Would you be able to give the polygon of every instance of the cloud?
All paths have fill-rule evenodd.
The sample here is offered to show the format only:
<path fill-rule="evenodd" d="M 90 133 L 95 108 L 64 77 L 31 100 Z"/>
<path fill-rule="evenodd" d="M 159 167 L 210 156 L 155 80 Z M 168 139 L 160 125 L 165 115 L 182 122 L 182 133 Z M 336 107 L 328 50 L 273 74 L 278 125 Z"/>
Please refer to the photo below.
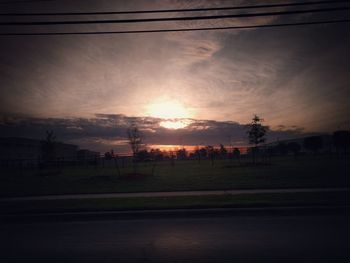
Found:
<path fill-rule="evenodd" d="M 0 123 L 0 137 L 11 137 L 15 136 L 39 139 L 44 139 L 46 130 L 53 130 L 58 140 L 65 142 L 77 144 L 81 147 L 96 150 L 103 152 L 113 148 L 121 152 L 125 152 L 129 151 L 126 133 L 128 127 L 132 124 L 137 125 L 143 134 L 144 138 L 144 142 L 148 145 L 217 145 L 221 143 L 227 145 L 231 143 L 235 145 L 247 145 L 246 125 L 230 121 L 199 120 L 193 119 L 185 119 L 189 124 L 186 128 L 180 129 L 166 129 L 159 124 L 166 119 L 147 117 L 132 117 L 123 115 L 103 114 L 98 114 L 92 118 L 48 118 L 10 117 L 4 117 Z M 297 137 L 303 135 L 302 129 L 295 127 L 281 127 L 277 130 L 270 130 L 268 136 L 269 142 L 278 139 Z"/>
<path fill-rule="evenodd" d="M 255 113 L 263 116 L 273 128 L 285 123 L 305 127 L 306 131 L 331 130 L 336 126 L 350 128 L 348 118 L 349 106 L 348 71 L 350 59 L 348 25 L 337 25 L 284 28 L 136 35 L 53 37 L 2 38 L 0 45 L 0 76 L 2 81 L 0 103 L 0 112 L 6 114 L 26 114 L 44 120 L 51 118 L 73 121 L 66 129 L 72 134 L 82 134 L 88 126 L 93 124 L 106 130 L 114 131 L 114 125 L 126 125 L 132 119 L 123 116 L 143 116 L 150 104 L 161 101 L 176 101 L 188 108 L 195 119 L 213 119 L 219 122 L 233 120 L 243 123 Z M 126 1 L 121 2 L 101 1 L 76 2 L 71 5 L 72 10 L 122 10 L 205 7 L 209 5 L 209 1 L 167 1 Z M 159 24 L 157 27 L 205 26 L 219 26 L 274 23 L 285 21 L 280 17 L 246 19 Z M 65 11 L 62 5 L 38 5 L 38 11 Z M 129 29 L 129 25 L 117 26 L 90 27 L 87 29 Z M 258 1 L 234 1 L 234 5 L 247 5 L 260 3 Z M 210 1 L 210 6 L 224 6 L 224 1 Z M 4 11 L 30 11 L 13 6 Z M 149 120 L 148 131 L 154 133 L 153 120 Z M 319 18 L 308 14 L 302 18 L 313 19 Z M 95 112 L 108 114 L 104 116 L 94 116 Z M 293 16 L 292 20 L 300 21 L 301 17 Z M 75 122 L 81 117 L 81 123 Z M 121 115 L 107 115 L 111 113 Z"/>

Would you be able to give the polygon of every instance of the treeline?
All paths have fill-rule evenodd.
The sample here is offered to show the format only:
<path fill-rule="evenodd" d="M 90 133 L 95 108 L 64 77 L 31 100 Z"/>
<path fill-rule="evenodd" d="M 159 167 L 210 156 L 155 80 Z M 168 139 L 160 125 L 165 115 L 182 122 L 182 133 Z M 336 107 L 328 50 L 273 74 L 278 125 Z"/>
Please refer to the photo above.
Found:
<path fill-rule="evenodd" d="M 350 145 L 350 131 L 335 131 L 330 137 L 332 141 L 324 141 L 324 136 L 310 136 L 300 140 L 299 142 L 295 141 L 281 141 L 274 145 L 261 145 L 257 147 L 249 147 L 243 153 L 242 148 L 226 148 L 222 143 L 218 146 L 210 146 L 198 147 L 193 151 L 188 151 L 187 149 L 183 148 L 177 150 L 163 151 L 159 149 L 143 149 L 136 152 L 134 157 L 136 161 L 142 162 L 147 161 L 178 160 L 198 160 L 199 162 L 202 160 L 210 160 L 237 159 L 244 155 L 254 155 L 252 154 L 275 156 L 281 156 L 292 155 L 296 156 L 309 153 L 316 154 L 321 152 L 326 153 L 336 153 L 337 155 L 341 155 L 349 153 Z M 111 159 L 118 156 L 111 151 L 105 153 L 105 159 Z"/>
<path fill-rule="evenodd" d="M 241 150 L 238 148 L 233 148 L 233 150 L 229 150 L 221 143 L 218 148 L 210 145 L 202 147 L 198 147 L 193 151 L 189 151 L 183 148 L 176 150 L 162 151 L 159 149 L 153 149 L 153 148 L 149 150 L 145 149 L 138 151 L 135 155 L 135 160 L 140 161 L 158 161 L 175 159 L 178 160 L 198 160 L 198 161 L 206 159 L 219 159 L 238 158 L 241 154 Z M 112 159 L 119 156 L 116 153 L 115 155 L 112 149 L 110 152 L 105 152 L 105 159 Z"/>

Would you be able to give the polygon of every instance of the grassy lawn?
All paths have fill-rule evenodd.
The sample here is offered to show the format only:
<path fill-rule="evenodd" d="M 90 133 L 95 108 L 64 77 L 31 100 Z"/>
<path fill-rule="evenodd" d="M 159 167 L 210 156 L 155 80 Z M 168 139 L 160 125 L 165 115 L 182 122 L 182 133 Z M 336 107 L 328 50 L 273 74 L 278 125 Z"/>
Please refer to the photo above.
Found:
<path fill-rule="evenodd" d="M 130 210 L 151 209 L 165 209 L 188 208 L 217 208 L 240 207 L 261 207 L 292 206 L 321 205 L 350 205 L 350 196 L 349 192 L 328 192 L 326 193 L 297 193 L 269 194 L 249 194 L 213 196 L 194 196 L 172 197 L 148 197 L 118 198 L 84 199 L 60 200 L 1 202 L 0 203 L 0 214 L 12 213 L 59 212 L 86 211 Z"/>
<path fill-rule="evenodd" d="M 170 162 L 162 162 L 157 164 L 154 175 L 141 178 L 129 178 L 125 175 L 132 171 L 132 167 L 120 169 L 123 176 L 119 176 L 115 167 L 81 167 L 63 168 L 59 174 L 45 175 L 40 171 L 33 169 L 11 170 L 1 171 L 0 182 L 0 196 L 14 196 L 37 195 L 75 193 L 136 192 L 161 191 L 198 190 L 222 189 L 275 188 L 314 187 L 350 187 L 350 177 L 348 173 L 350 166 L 349 159 L 337 159 L 324 156 L 312 156 L 310 157 L 301 157 L 296 160 L 292 157 L 278 158 L 272 159 L 271 165 L 259 166 L 239 166 L 236 162 L 224 161 L 216 161 L 213 167 L 208 160 L 200 163 L 196 161 L 176 161 L 174 166 L 170 166 Z M 138 173 L 150 174 L 152 170 L 152 164 L 143 164 L 138 167 Z"/>

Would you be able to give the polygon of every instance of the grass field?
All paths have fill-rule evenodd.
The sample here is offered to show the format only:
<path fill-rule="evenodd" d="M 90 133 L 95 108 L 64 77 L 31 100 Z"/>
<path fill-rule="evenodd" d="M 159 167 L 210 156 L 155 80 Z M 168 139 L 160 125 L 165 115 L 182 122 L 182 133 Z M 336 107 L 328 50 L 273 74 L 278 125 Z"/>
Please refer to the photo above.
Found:
<path fill-rule="evenodd" d="M 59 173 L 50 175 L 45 172 L 34 169 L 10 170 L 1 170 L 0 185 L 0 196 L 17 196 L 75 193 L 136 192 L 159 191 L 200 190 L 229 189 L 244 189 L 283 188 L 316 187 L 350 187 L 350 162 L 349 158 L 338 159 L 325 156 L 304 156 L 297 159 L 292 157 L 276 158 L 272 159 L 271 164 L 262 166 L 240 166 L 236 163 L 228 160 L 216 161 L 212 167 L 210 161 L 202 161 L 199 165 L 198 161 L 176 161 L 174 167 L 168 162 L 161 162 L 156 165 L 154 175 L 145 176 L 141 178 L 129 178 L 126 174 L 132 172 L 132 167 L 120 168 L 121 176 L 119 176 L 116 167 L 79 167 L 63 168 Z M 138 173 L 148 174 L 152 173 L 152 164 L 139 164 Z"/>

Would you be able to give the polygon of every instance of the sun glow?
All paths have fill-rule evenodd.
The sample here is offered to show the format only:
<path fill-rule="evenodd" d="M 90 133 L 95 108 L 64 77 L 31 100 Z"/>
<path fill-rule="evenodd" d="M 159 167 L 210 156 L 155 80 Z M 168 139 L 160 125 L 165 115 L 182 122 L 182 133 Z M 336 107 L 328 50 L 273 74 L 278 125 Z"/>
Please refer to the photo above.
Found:
<path fill-rule="evenodd" d="M 160 126 L 161 126 L 168 129 L 177 129 L 186 128 L 184 127 L 188 126 L 189 122 L 185 120 L 168 120 L 160 122 Z"/>
<path fill-rule="evenodd" d="M 191 116 L 190 112 L 185 106 L 180 103 L 176 101 L 168 100 L 163 101 L 154 103 L 148 105 L 147 110 L 148 115 L 152 117 L 164 119 L 158 124 L 162 127 L 169 129 L 179 129 L 184 128 L 190 124 L 190 120 L 188 120 Z"/>
<path fill-rule="evenodd" d="M 190 114 L 188 110 L 181 104 L 177 102 L 171 101 L 165 101 L 163 102 L 155 103 L 151 104 L 147 107 L 147 111 L 150 116 L 154 117 L 167 119 L 184 118 L 190 118 Z"/>

